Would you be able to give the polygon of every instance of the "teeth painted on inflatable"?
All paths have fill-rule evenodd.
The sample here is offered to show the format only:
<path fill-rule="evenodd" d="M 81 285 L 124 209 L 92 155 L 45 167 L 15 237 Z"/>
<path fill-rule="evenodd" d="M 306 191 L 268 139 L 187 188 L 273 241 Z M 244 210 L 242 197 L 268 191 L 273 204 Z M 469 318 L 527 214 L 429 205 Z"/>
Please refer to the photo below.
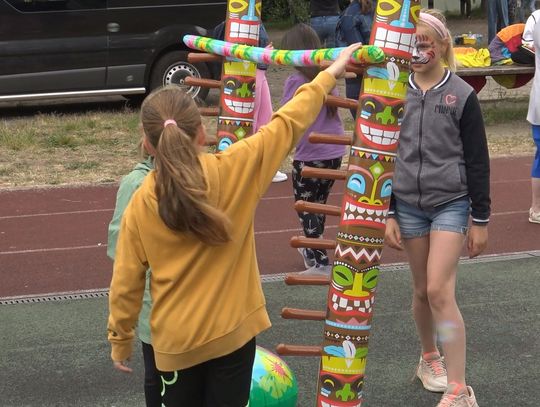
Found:
<path fill-rule="evenodd" d="M 354 298 L 348 298 L 342 297 L 335 293 L 334 293 L 332 297 L 333 307 L 335 311 L 347 312 L 354 311 L 363 313 L 368 314 L 372 312 L 372 308 L 373 302 L 371 296 L 366 298 L 362 298 L 358 297 Z"/>
<path fill-rule="evenodd" d="M 333 404 L 323 401 L 321 401 L 321 406 L 324 407 L 342 407 L 342 404 Z M 361 407 L 361 404 L 349 404 L 346 406 L 351 407 Z"/>
<path fill-rule="evenodd" d="M 365 137 L 371 141 L 376 144 L 383 145 L 391 145 L 396 144 L 399 140 L 399 130 L 393 131 L 384 130 L 362 124 L 360 127 L 362 133 Z"/>
<path fill-rule="evenodd" d="M 402 51 L 408 53 L 412 53 L 413 48 L 412 44 L 414 40 L 414 35 L 410 33 L 402 33 L 382 27 L 377 27 L 376 31 L 375 40 L 373 45 L 383 48 Z"/>
<path fill-rule="evenodd" d="M 225 102 L 228 108 L 237 113 L 245 114 L 248 113 L 252 112 L 254 109 L 254 102 L 246 102 L 236 101 L 229 99 L 225 99 Z"/>
<path fill-rule="evenodd" d="M 259 36 L 259 25 L 247 24 L 232 22 L 230 32 L 229 34 L 231 38 L 258 40 Z"/>

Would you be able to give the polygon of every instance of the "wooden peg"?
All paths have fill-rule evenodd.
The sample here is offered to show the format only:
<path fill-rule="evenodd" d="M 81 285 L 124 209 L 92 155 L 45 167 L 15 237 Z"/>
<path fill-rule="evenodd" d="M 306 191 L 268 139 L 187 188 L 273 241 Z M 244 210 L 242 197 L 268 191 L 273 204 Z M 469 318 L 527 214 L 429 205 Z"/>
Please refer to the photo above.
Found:
<path fill-rule="evenodd" d="M 307 178 L 317 178 L 328 179 L 341 180 L 345 180 L 347 172 L 344 170 L 338 170 L 319 168 L 304 166 L 301 173 L 302 177 Z"/>
<path fill-rule="evenodd" d="M 291 247 L 296 248 L 303 248 L 324 249 L 328 249 L 333 250 L 336 246 L 336 241 L 328 239 L 310 238 L 299 236 L 293 236 L 290 241 Z"/>
<path fill-rule="evenodd" d="M 357 101 L 353 99 L 334 96 L 332 95 L 328 95 L 325 104 L 329 106 L 333 106 L 343 108 L 352 109 L 356 110 L 358 107 L 358 101 Z"/>
<path fill-rule="evenodd" d="M 219 114 L 219 108 L 217 107 L 200 107 L 199 110 L 201 116 L 218 116 Z"/>
<path fill-rule="evenodd" d="M 343 136 L 339 135 L 335 135 L 319 133 L 313 133 L 310 134 L 308 138 L 309 142 L 313 143 L 341 145 L 352 145 L 352 136 L 344 135 Z"/>
<path fill-rule="evenodd" d="M 291 345 L 286 344 L 278 344 L 276 347 L 276 351 L 278 355 L 285 356 L 322 356 L 322 347 L 320 346 Z"/>
<path fill-rule="evenodd" d="M 281 314 L 282 318 L 287 319 L 309 320 L 324 321 L 326 316 L 324 311 L 308 310 L 285 307 L 282 310 Z"/>
<path fill-rule="evenodd" d="M 304 275 L 296 273 L 288 273 L 285 277 L 284 282 L 288 285 L 312 285 L 310 286 L 329 285 L 330 281 L 329 277 L 322 275 Z"/>
<path fill-rule="evenodd" d="M 330 205 L 304 201 L 303 200 L 295 201 L 294 209 L 298 212 L 318 213 L 333 216 L 340 216 L 341 210 L 339 206 Z"/>
<path fill-rule="evenodd" d="M 188 62 L 193 63 L 215 62 L 220 63 L 224 60 L 223 56 L 206 53 L 191 52 L 189 53 L 188 54 Z"/>
<path fill-rule="evenodd" d="M 221 81 L 217 80 L 198 78 L 191 76 L 187 76 L 184 81 L 185 84 L 189 86 L 198 86 L 210 88 L 220 88 L 221 86 Z"/>
<path fill-rule="evenodd" d="M 358 76 L 359 75 L 363 75 L 365 71 L 366 66 L 365 65 L 357 64 L 347 64 L 346 67 L 346 72 L 349 72 L 354 73 Z M 334 61 L 321 61 L 320 66 L 324 69 L 330 66 L 333 62 Z"/>

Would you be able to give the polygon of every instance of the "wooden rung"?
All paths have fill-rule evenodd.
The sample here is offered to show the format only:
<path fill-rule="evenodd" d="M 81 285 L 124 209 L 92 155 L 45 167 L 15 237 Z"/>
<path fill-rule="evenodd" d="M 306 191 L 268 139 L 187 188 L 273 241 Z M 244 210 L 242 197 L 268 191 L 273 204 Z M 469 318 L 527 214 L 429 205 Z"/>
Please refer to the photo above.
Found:
<path fill-rule="evenodd" d="M 329 106 L 333 106 L 343 108 L 351 109 L 355 109 L 355 111 L 358 107 L 358 101 L 352 99 L 334 96 L 332 95 L 328 95 L 325 104 Z"/>
<path fill-rule="evenodd" d="M 352 137 L 345 135 L 335 135 L 319 133 L 311 133 L 308 138 L 309 142 L 314 143 L 328 144 L 341 145 L 352 145 Z"/>
<path fill-rule="evenodd" d="M 330 205 L 304 201 L 300 200 L 295 202 L 294 209 L 298 212 L 318 213 L 333 216 L 340 216 L 341 210 L 339 206 Z"/>
<path fill-rule="evenodd" d="M 296 273 L 288 273 L 285 277 L 284 282 L 288 285 L 329 285 L 330 281 L 329 277 L 322 275 L 304 275 Z"/>
<path fill-rule="evenodd" d="M 310 320 L 323 321 L 326 319 L 326 315 L 324 311 L 309 310 L 299 309 L 286 307 L 282 309 L 281 315 L 283 319 L 287 319 Z"/>
<path fill-rule="evenodd" d="M 217 80 L 198 78 L 191 76 L 187 76 L 184 81 L 185 84 L 189 86 L 198 86 L 210 88 L 221 88 L 221 81 Z"/>
<path fill-rule="evenodd" d="M 194 63 L 209 62 L 218 62 L 218 63 L 223 61 L 223 57 L 218 55 L 211 54 L 205 53 L 199 53 L 191 52 L 189 53 L 188 54 L 188 62 Z"/>
<path fill-rule="evenodd" d="M 199 107 L 199 111 L 201 115 L 202 116 L 218 116 L 219 114 L 219 108 L 217 107 L 201 107 L 200 109 Z"/>
<path fill-rule="evenodd" d="M 322 356 L 322 346 L 291 345 L 285 344 L 278 344 L 276 347 L 276 354 L 283 356 Z"/>
<path fill-rule="evenodd" d="M 307 178 L 320 178 L 324 179 L 345 180 L 347 173 L 345 170 L 338 170 L 319 168 L 304 166 L 301 173 L 302 177 Z"/>
<path fill-rule="evenodd" d="M 302 248 L 325 249 L 335 249 L 337 243 L 333 240 L 327 239 L 310 238 L 299 236 L 293 236 L 290 241 L 291 247 L 296 248 Z"/>
<path fill-rule="evenodd" d="M 365 71 L 366 66 L 361 64 L 347 64 L 346 67 L 346 71 L 354 73 L 358 75 L 363 75 Z M 324 69 L 330 66 L 333 62 L 334 61 L 321 61 L 320 66 Z"/>

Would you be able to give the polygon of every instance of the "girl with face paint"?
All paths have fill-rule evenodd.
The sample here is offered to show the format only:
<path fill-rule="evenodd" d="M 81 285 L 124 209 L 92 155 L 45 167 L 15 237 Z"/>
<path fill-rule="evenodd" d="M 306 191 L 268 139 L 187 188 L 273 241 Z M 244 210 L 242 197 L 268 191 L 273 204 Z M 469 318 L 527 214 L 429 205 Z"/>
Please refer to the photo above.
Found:
<path fill-rule="evenodd" d="M 489 181 L 489 157 L 482 115 L 477 97 L 473 89 L 453 72 L 455 68 L 451 37 L 442 14 L 434 10 L 423 10 L 418 21 L 405 113 L 400 132 L 400 138 L 394 176 L 392 198 L 384 239 L 390 247 L 406 251 L 412 273 L 413 287 L 412 309 L 421 345 L 421 355 L 416 374 L 427 390 L 444 393 L 437 407 L 478 407 L 474 393 L 465 381 L 465 327 L 455 296 L 457 266 L 465 241 L 471 258 L 479 255 L 487 245 L 487 228 L 490 212 Z M 437 344 L 441 345 L 444 357 L 440 352 Z"/>

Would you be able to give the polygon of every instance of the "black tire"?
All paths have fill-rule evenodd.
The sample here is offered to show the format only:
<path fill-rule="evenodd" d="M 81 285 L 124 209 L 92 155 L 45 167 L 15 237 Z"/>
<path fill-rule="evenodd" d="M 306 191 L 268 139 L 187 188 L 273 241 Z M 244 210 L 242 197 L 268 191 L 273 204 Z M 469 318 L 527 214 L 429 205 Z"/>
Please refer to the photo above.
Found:
<path fill-rule="evenodd" d="M 175 84 L 179 85 L 189 94 L 194 98 L 199 98 L 204 100 L 208 94 L 209 88 L 204 87 L 190 86 L 184 85 L 184 79 L 188 76 L 193 76 L 197 78 L 201 78 L 210 79 L 211 77 L 208 67 L 205 63 L 198 63 L 194 64 L 187 62 L 188 51 L 171 51 L 160 58 L 155 65 L 152 71 L 150 79 L 150 91 L 162 86 L 170 84 Z"/>

